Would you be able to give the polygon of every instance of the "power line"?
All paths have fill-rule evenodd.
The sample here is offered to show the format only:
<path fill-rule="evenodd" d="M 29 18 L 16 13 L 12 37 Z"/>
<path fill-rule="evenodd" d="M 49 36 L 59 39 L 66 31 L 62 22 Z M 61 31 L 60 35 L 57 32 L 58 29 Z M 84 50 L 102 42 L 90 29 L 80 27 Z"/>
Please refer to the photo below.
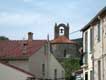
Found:
<path fill-rule="evenodd" d="M 81 29 L 74 31 L 68 34 L 73 34 L 79 32 L 80 30 Z"/>

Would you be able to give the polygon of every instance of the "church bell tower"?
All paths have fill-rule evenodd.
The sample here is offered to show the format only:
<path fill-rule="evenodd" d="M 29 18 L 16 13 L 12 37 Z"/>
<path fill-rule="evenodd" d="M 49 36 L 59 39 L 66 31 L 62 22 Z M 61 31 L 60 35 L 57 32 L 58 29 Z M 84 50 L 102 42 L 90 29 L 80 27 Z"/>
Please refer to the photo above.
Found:
<path fill-rule="evenodd" d="M 62 23 L 57 25 L 57 23 L 55 23 L 55 25 L 54 29 L 55 27 L 54 32 L 55 30 L 54 34 L 54 38 L 56 38 L 60 36 L 64 36 L 68 38 L 69 40 L 69 24 L 67 22 L 67 25 L 66 25 Z"/>

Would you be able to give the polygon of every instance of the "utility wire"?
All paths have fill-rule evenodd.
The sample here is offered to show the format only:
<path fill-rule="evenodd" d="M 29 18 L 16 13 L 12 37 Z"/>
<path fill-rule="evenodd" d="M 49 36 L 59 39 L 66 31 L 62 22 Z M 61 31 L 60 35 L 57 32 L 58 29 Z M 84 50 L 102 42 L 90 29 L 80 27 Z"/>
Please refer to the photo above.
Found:
<path fill-rule="evenodd" d="M 81 29 L 74 31 L 68 34 L 73 34 L 79 32 L 80 30 Z"/>

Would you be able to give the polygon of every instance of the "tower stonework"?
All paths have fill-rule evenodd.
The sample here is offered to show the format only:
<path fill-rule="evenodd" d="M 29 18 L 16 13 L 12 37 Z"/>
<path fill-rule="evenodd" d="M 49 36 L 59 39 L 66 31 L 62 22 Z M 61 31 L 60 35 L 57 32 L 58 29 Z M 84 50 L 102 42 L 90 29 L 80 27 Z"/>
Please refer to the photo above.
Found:
<path fill-rule="evenodd" d="M 67 58 L 79 58 L 78 46 L 78 42 L 77 44 L 76 42 L 69 39 L 69 24 L 66 25 L 62 23 L 60 24 L 56 24 L 55 22 L 54 33 L 54 40 L 51 41 L 51 43 L 52 51 L 55 57 L 60 60 L 60 59 Z"/>
<path fill-rule="evenodd" d="M 54 38 L 56 38 L 62 35 L 60 35 L 62 33 L 63 35 L 69 39 L 69 24 L 67 23 L 67 25 L 63 24 L 62 22 L 61 24 L 57 25 L 57 23 L 55 23 L 55 27 L 54 27 L 55 29 L 54 29 L 54 32 L 55 34 L 54 35 L 56 36 Z M 63 32 L 63 33 L 62 32 Z"/>

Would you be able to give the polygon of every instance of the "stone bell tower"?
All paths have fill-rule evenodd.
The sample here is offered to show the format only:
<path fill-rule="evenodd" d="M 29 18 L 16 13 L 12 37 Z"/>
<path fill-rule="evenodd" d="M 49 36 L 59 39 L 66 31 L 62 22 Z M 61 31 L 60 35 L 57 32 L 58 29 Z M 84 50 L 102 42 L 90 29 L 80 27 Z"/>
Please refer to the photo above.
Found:
<path fill-rule="evenodd" d="M 60 36 L 64 36 L 68 38 L 69 40 L 69 24 L 67 22 L 67 25 L 66 25 L 62 23 L 57 25 L 57 23 L 55 23 L 55 25 L 54 29 L 55 27 L 54 32 L 54 38 L 56 38 Z"/>
<path fill-rule="evenodd" d="M 64 58 L 79 58 L 78 48 L 77 50 L 78 44 L 77 43 L 69 39 L 69 24 L 68 23 L 66 24 L 60 23 L 62 24 L 56 24 L 55 22 L 54 33 L 54 40 L 51 41 L 51 45 L 52 49 L 51 48 L 53 55 L 54 53 L 54 55 L 58 60 L 62 60 Z"/>

